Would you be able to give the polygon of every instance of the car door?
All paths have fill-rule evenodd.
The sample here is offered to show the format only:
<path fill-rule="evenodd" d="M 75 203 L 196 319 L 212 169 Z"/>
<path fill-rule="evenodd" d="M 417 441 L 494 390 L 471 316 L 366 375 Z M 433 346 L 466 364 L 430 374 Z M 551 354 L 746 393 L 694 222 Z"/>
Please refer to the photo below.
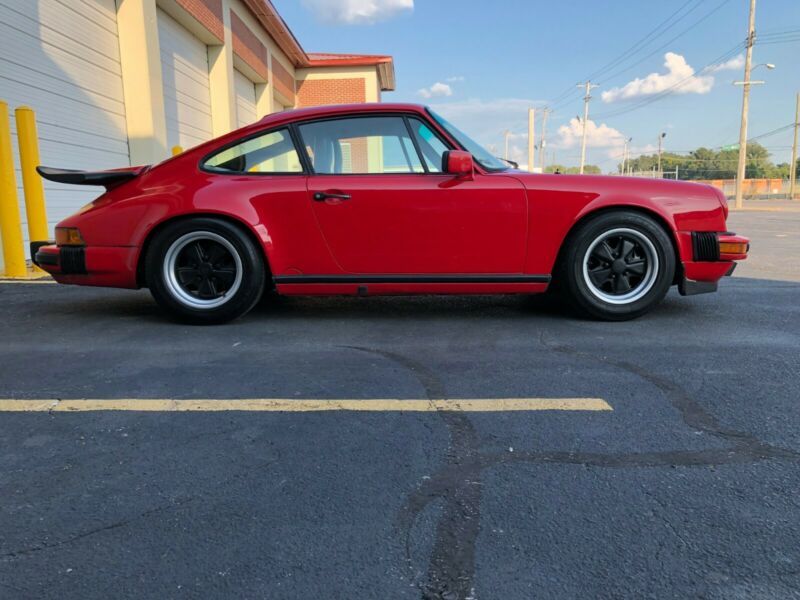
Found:
<path fill-rule="evenodd" d="M 442 172 L 441 156 L 448 147 L 431 126 L 416 116 L 395 114 L 379 114 L 341 117 L 300 124 L 298 130 L 312 167 L 308 180 L 308 198 L 317 222 L 334 258 L 344 272 L 354 274 L 515 274 L 522 273 L 526 250 L 527 208 L 525 189 L 516 178 L 502 174 L 477 174 L 472 178 L 458 178 Z"/>

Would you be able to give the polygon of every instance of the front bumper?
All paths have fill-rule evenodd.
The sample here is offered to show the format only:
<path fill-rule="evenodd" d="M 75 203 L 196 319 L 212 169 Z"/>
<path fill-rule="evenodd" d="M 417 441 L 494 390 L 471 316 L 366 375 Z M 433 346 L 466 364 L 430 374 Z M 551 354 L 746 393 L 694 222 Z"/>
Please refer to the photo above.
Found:
<path fill-rule="evenodd" d="M 60 283 L 82 285 L 136 288 L 136 267 L 138 256 L 138 248 L 131 247 L 58 246 L 52 241 L 35 241 L 30 243 L 31 257 L 34 264 L 50 274 Z"/>
<path fill-rule="evenodd" d="M 746 259 L 750 248 L 749 239 L 730 232 L 685 232 L 686 245 L 682 247 L 688 249 L 688 256 L 684 255 L 682 276 L 678 283 L 679 292 L 683 295 L 694 295 L 717 291 L 719 281 L 722 277 L 732 275 L 736 267 L 737 261 Z"/>

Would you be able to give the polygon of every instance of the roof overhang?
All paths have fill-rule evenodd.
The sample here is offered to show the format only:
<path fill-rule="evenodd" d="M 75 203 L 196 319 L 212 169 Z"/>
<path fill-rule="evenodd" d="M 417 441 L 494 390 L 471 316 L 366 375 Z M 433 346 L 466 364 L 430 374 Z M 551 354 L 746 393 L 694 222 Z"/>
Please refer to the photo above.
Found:
<path fill-rule="evenodd" d="M 291 61 L 296 68 L 319 68 L 349 66 L 372 66 L 376 68 L 381 91 L 394 91 L 396 84 L 393 57 L 386 55 L 362 55 L 350 54 L 306 53 L 270 0 L 242 0 L 251 11 L 265 29 Z"/>
<path fill-rule="evenodd" d="M 252 12 L 266 30 L 296 67 L 310 67 L 308 56 L 283 19 L 269 0 L 242 0 Z"/>
<path fill-rule="evenodd" d="M 376 68 L 381 91 L 393 91 L 396 87 L 396 83 L 393 57 L 386 55 L 367 55 L 345 54 L 317 53 L 308 53 L 309 66 L 315 68 L 320 68 L 350 66 L 371 66 Z"/>

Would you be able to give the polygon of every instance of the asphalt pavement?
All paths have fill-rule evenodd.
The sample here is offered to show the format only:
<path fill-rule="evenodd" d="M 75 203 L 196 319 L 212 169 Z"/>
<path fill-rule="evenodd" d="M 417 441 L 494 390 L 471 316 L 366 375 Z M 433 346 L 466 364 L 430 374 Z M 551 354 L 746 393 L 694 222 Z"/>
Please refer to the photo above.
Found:
<path fill-rule="evenodd" d="M 0 283 L 0 400 L 104 399 L 130 403 L 143 399 L 431 400 L 437 407 L 447 399 L 598 398 L 613 410 L 431 411 L 0 412 L 0 598 L 12 598 L 526 599 L 533 598 L 800 598 L 800 211 L 733 212 L 729 227 L 753 239 L 752 256 L 713 294 L 684 298 L 674 290 L 654 313 L 630 323 L 604 323 L 577 319 L 548 298 L 482 297 L 272 299 L 240 321 L 217 327 L 191 327 L 168 322 L 147 293 L 38 284 Z"/>

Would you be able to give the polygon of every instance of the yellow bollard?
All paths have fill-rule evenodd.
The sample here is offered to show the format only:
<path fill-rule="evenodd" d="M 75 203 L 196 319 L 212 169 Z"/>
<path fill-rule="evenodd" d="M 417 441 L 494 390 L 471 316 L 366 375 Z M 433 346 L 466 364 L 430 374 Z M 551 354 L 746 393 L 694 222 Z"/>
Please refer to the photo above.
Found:
<path fill-rule="evenodd" d="M 35 114 L 31 108 L 23 106 L 15 110 L 20 159 L 20 165 L 22 173 L 29 237 L 30 241 L 42 241 L 50 239 L 47 222 L 43 184 L 40 176 L 36 171 L 36 167 L 40 165 L 40 161 Z"/>
<path fill-rule="evenodd" d="M 10 116 L 7 103 L 0 101 L 0 235 L 2 239 L 4 266 L 4 276 L 15 278 L 25 278 L 27 274 L 15 175 L 10 130 Z"/>
<path fill-rule="evenodd" d="M 177 145 L 173 146 L 171 152 L 172 152 L 172 156 L 175 156 L 182 153 L 183 152 L 183 148 L 181 146 Z"/>

